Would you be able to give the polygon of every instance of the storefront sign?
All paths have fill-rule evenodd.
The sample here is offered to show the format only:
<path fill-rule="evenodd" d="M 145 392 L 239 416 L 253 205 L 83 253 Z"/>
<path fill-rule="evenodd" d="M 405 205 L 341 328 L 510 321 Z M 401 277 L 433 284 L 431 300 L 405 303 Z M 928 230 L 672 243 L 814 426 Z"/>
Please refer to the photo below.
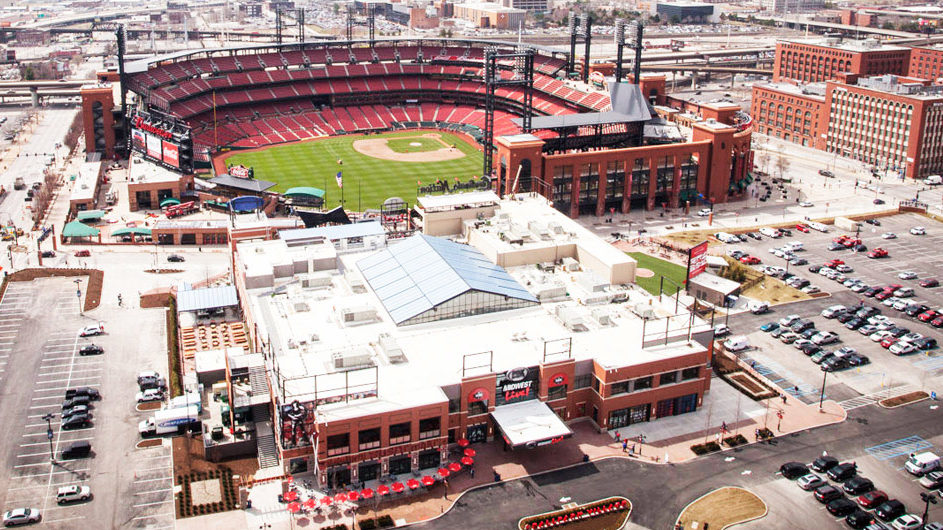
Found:
<path fill-rule="evenodd" d="M 133 128 L 140 129 L 165 139 L 171 139 L 173 134 L 169 131 L 146 122 L 142 116 L 135 116 L 132 121 Z"/>
<path fill-rule="evenodd" d="M 488 391 L 483 388 L 477 388 L 471 392 L 468 396 L 468 403 L 476 402 L 487 401 L 488 397 Z"/>
<path fill-rule="evenodd" d="M 246 179 L 250 176 L 249 172 L 249 168 L 242 165 L 234 165 L 229 168 L 229 174 L 233 177 Z"/>
<path fill-rule="evenodd" d="M 537 398 L 539 387 L 539 369 L 536 367 L 523 367 L 510 370 L 503 374 L 498 375 L 496 379 L 496 392 L 495 405 L 497 406 L 519 402 Z"/>
<path fill-rule="evenodd" d="M 551 377 L 549 381 L 549 386 L 554 387 L 568 384 L 568 379 L 565 373 L 558 373 Z"/>

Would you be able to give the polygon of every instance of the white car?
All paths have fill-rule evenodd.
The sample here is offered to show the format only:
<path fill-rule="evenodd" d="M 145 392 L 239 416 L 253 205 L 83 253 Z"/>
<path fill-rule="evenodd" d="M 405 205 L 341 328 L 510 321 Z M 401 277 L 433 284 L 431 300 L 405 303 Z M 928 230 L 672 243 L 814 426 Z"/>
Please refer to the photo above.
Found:
<path fill-rule="evenodd" d="M 100 335 L 104 334 L 104 327 L 102 321 L 97 324 L 86 326 L 79 331 L 79 336 L 84 337 Z"/>
<path fill-rule="evenodd" d="M 912 530 L 919 529 L 922 525 L 922 521 L 920 517 L 912 514 L 906 514 L 899 517 L 893 521 L 892 526 L 894 530 Z"/>
<path fill-rule="evenodd" d="M 56 499 L 58 504 L 63 504 L 76 501 L 85 501 L 91 498 L 90 488 L 86 486 L 71 485 L 58 488 Z"/>
<path fill-rule="evenodd" d="M 882 331 L 877 331 L 871 334 L 869 337 L 873 342 L 880 342 L 887 337 L 893 335 L 889 331 L 881 330 Z"/>
<path fill-rule="evenodd" d="M 845 310 L 847 308 L 842 305 L 834 305 L 826 308 L 821 311 L 821 316 L 827 318 L 831 318 L 835 317 L 839 313 Z"/>
<path fill-rule="evenodd" d="M 4 512 L 2 520 L 4 526 L 11 526 L 23 524 L 27 524 L 39 522 L 41 519 L 41 514 L 39 510 L 34 508 L 20 508 Z"/>
<path fill-rule="evenodd" d="M 157 401 L 163 401 L 164 395 L 161 389 L 154 388 L 150 388 L 140 392 L 136 393 L 136 399 L 138 403 L 152 402 Z"/>
<path fill-rule="evenodd" d="M 825 331 L 817 334 L 811 339 L 814 344 L 822 346 L 836 342 L 839 340 L 839 336 L 834 333 L 829 331 Z"/>
<path fill-rule="evenodd" d="M 896 239 L 897 237 L 895 233 L 892 232 L 889 232 L 882 234 L 881 238 L 886 239 Z"/>
<path fill-rule="evenodd" d="M 918 274 L 912 271 L 903 271 L 898 274 L 898 278 L 904 280 L 909 280 L 916 279 Z"/>
<path fill-rule="evenodd" d="M 890 346 L 889 350 L 892 354 L 899 355 L 904 355 L 912 353 L 917 350 L 914 346 L 908 342 L 899 341 Z"/>
<path fill-rule="evenodd" d="M 925 227 L 921 226 L 917 226 L 910 229 L 910 233 L 913 235 L 925 235 L 926 231 Z"/>
<path fill-rule="evenodd" d="M 792 345 L 797 349 L 801 349 L 805 346 L 814 344 L 815 343 L 811 340 L 807 339 L 800 339 L 795 341 Z"/>
<path fill-rule="evenodd" d="M 700 209 L 697 215 L 703 217 L 711 216 L 712 210 L 708 208 Z"/>
<path fill-rule="evenodd" d="M 801 207 L 810 207 L 814 206 L 812 202 L 807 201 L 803 201 L 799 203 L 800 208 Z"/>
<path fill-rule="evenodd" d="M 848 265 L 844 264 L 840 264 L 835 268 L 838 272 L 847 274 L 848 273 L 854 272 L 854 269 Z"/>
<path fill-rule="evenodd" d="M 796 314 L 792 314 L 782 318 L 779 322 L 780 326 L 785 327 L 790 327 L 796 322 L 801 319 L 800 315 Z"/>
<path fill-rule="evenodd" d="M 813 285 L 809 285 L 801 289 L 801 292 L 808 294 L 815 294 L 820 292 L 820 291 L 819 287 Z"/>
<path fill-rule="evenodd" d="M 758 231 L 762 234 L 772 238 L 778 238 L 782 236 L 781 232 L 775 229 L 767 227 L 763 227 Z"/>

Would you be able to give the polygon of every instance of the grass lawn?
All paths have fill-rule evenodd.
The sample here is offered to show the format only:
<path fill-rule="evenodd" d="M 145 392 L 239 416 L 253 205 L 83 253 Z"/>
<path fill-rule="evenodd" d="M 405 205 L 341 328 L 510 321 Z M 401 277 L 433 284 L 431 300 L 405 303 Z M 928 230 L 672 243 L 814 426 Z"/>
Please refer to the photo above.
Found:
<path fill-rule="evenodd" d="M 445 147 L 442 143 L 432 138 L 426 138 L 418 137 L 416 138 L 396 138 L 388 139 L 387 144 L 391 150 L 399 153 L 436 151 Z M 411 145 L 417 143 L 421 145 Z"/>
<path fill-rule="evenodd" d="M 764 516 L 767 510 L 765 503 L 756 495 L 742 488 L 726 487 L 714 491 L 688 505 L 681 514 L 679 519 L 686 529 L 696 520 L 699 524 L 698 528 L 703 528 L 706 524 L 711 529 L 721 529 L 734 524 L 755 519 Z"/>
<path fill-rule="evenodd" d="M 662 275 L 682 286 L 686 278 L 686 268 L 662 259 L 658 258 L 639 252 L 629 252 L 628 255 L 635 259 L 638 263 L 638 268 L 648 269 L 654 272 L 654 276 L 649 278 L 636 277 L 636 283 L 641 287 L 654 295 L 658 295 Z M 673 284 L 666 282 L 664 286 L 664 293 L 670 295 L 675 293 L 676 289 Z"/>
<path fill-rule="evenodd" d="M 365 138 L 376 139 L 382 135 L 352 135 L 326 138 L 312 141 L 273 146 L 259 151 L 237 152 L 226 159 L 228 165 L 239 164 L 254 168 L 255 178 L 278 183 L 272 191 L 283 192 L 295 186 L 310 186 L 326 190 L 326 208 L 340 205 L 342 194 L 336 183 L 335 176 L 338 171 L 343 173 L 343 198 L 348 209 L 357 211 L 369 208 L 378 208 L 386 198 L 399 197 L 415 205 L 418 180 L 428 185 L 438 179 L 454 180 L 456 176 L 464 181 L 473 176 L 480 176 L 482 169 L 482 153 L 459 136 L 443 132 L 438 132 L 443 141 L 462 151 L 466 156 L 458 159 L 433 162 L 402 162 L 378 159 L 358 153 L 352 146 L 354 141 Z M 395 143 L 409 148 L 409 143 L 420 142 L 430 147 L 424 151 L 442 148 L 441 143 L 418 136 L 423 133 L 416 130 L 382 134 L 386 138 L 402 138 Z"/>

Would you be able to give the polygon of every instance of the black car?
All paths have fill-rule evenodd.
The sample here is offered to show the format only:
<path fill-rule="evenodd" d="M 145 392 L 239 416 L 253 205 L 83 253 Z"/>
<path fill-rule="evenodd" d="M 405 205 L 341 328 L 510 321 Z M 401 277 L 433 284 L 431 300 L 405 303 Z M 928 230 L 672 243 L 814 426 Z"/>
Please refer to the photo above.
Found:
<path fill-rule="evenodd" d="M 80 355 L 99 355 L 104 353 L 104 349 L 99 346 L 94 344 L 90 344 L 83 347 L 79 350 Z"/>
<path fill-rule="evenodd" d="M 935 338 L 929 337 L 924 337 L 912 342 L 915 347 L 920 350 L 928 350 L 933 349 L 937 347 L 937 342 Z"/>
<path fill-rule="evenodd" d="M 866 365 L 870 363 L 870 360 L 867 356 L 857 353 L 846 355 L 845 358 L 850 366 L 861 366 Z"/>
<path fill-rule="evenodd" d="M 821 351 L 823 349 L 819 346 L 814 344 L 806 344 L 801 347 L 801 351 L 806 355 L 809 356 L 813 355 Z"/>
<path fill-rule="evenodd" d="M 853 529 L 859 530 L 864 528 L 871 524 L 874 520 L 874 516 L 868 512 L 858 508 L 856 510 L 846 516 L 845 520 L 847 525 Z"/>
<path fill-rule="evenodd" d="M 749 237 L 756 240 L 762 240 L 762 236 L 759 234 L 755 232 L 750 232 L 746 234 Z"/>
<path fill-rule="evenodd" d="M 791 331 L 798 333 L 807 330 L 814 327 L 816 325 L 810 320 L 799 320 L 791 326 Z"/>
<path fill-rule="evenodd" d="M 823 371 L 828 372 L 832 372 L 847 369 L 850 365 L 848 361 L 843 357 L 838 357 L 834 356 L 821 363 L 820 368 Z"/>
<path fill-rule="evenodd" d="M 875 198 L 872 202 L 876 205 L 880 205 L 885 204 L 885 202 L 884 200 L 879 198 Z"/>
<path fill-rule="evenodd" d="M 65 395 L 65 399 L 71 399 L 77 396 L 85 396 L 92 400 L 100 400 L 101 396 L 98 390 L 94 388 L 88 387 L 79 387 L 67 389 Z"/>
<path fill-rule="evenodd" d="M 61 428 L 65 430 L 87 427 L 90 423 L 91 419 L 87 414 L 77 414 L 63 418 L 61 425 Z"/>
<path fill-rule="evenodd" d="M 888 330 L 892 337 L 899 338 L 911 332 L 908 328 L 898 327 L 894 327 Z"/>
<path fill-rule="evenodd" d="M 790 263 L 795 266 L 800 266 L 808 264 L 808 260 L 804 258 L 797 257 L 790 260 Z"/>
<path fill-rule="evenodd" d="M 783 236 L 790 237 L 793 235 L 791 229 L 787 228 L 778 228 L 779 231 Z"/>
<path fill-rule="evenodd" d="M 787 479 L 793 480 L 805 475 L 808 474 L 808 468 L 805 463 L 797 462 L 787 462 L 780 466 L 780 473 Z"/>
<path fill-rule="evenodd" d="M 82 405 L 86 406 L 90 406 L 90 397 L 82 395 L 84 396 L 75 396 L 62 402 L 62 410 L 70 409 L 76 406 Z"/>
<path fill-rule="evenodd" d="M 879 506 L 874 510 L 874 514 L 880 519 L 884 521 L 890 521 L 902 515 L 906 512 L 906 508 L 904 504 L 897 500 L 893 499 L 885 502 Z"/>
<path fill-rule="evenodd" d="M 865 222 L 872 225 L 877 226 L 881 226 L 881 222 L 879 220 L 875 219 L 866 219 Z"/>
<path fill-rule="evenodd" d="M 71 443 L 68 447 L 61 452 L 61 459 L 69 459 L 84 458 L 89 456 L 91 452 L 91 444 L 87 441 L 77 441 Z"/>
<path fill-rule="evenodd" d="M 807 279 L 804 278 L 794 283 L 792 286 L 797 289 L 801 289 L 811 284 L 811 282 Z"/>
<path fill-rule="evenodd" d="M 860 328 L 865 325 L 866 321 L 864 318 L 854 317 L 846 322 L 845 325 L 846 328 L 852 330 L 856 330 Z"/>
<path fill-rule="evenodd" d="M 905 309 L 905 313 L 909 316 L 914 317 L 930 309 L 930 307 L 926 305 L 922 304 L 912 304 Z"/>
<path fill-rule="evenodd" d="M 814 460 L 811 465 L 812 469 L 818 472 L 822 473 L 826 472 L 834 466 L 838 465 L 839 461 L 837 458 L 830 456 L 823 456 Z"/>
<path fill-rule="evenodd" d="M 865 252 L 869 249 L 866 245 L 862 244 L 859 244 L 855 246 L 853 250 L 856 252 Z"/>
<path fill-rule="evenodd" d="M 40 255 L 44 258 L 52 258 L 56 257 L 56 253 L 53 251 L 43 251 Z"/>
<path fill-rule="evenodd" d="M 862 292 L 861 294 L 866 297 L 873 297 L 880 292 L 881 292 L 882 289 L 875 287 L 871 287 Z"/>
<path fill-rule="evenodd" d="M 835 242 L 831 242 L 827 247 L 827 250 L 832 251 L 838 251 L 845 250 L 846 248 L 843 244 Z"/>
<path fill-rule="evenodd" d="M 853 512 L 858 508 L 855 502 L 846 498 L 841 497 L 826 503 L 826 509 L 833 515 L 839 517 L 845 516 Z"/>
<path fill-rule="evenodd" d="M 164 378 L 160 377 L 145 377 L 138 380 L 139 388 L 142 392 L 148 389 L 166 389 L 166 382 Z"/>
<path fill-rule="evenodd" d="M 834 486 L 829 484 L 827 484 L 814 489 L 814 497 L 820 502 L 824 504 L 839 498 L 843 497 L 841 490 Z"/>
<path fill-rule="evenodd" d="M 834 317 L 838 322 L 844 324 L 853 319 L 856 318 L 853 311 L 847 310 Z"/>
<path fill-rule="evenodd" d="M 809 340 L 814 336 L 820 333 L 820 331 L 813 327 L 813 328 L 806 329 L 806 330 L 800 333 L 801 337 L 807 340 Z"/>
<path fill-rule="evenodd" d="M 817 273 L 821 270 L 822 266 L 820 265 L 813 265 L 808 268 L 809 272 L 816 273 Z"/>
<path fill-rule="evenodd" d="M 734 250 L 729 253 L 730 258 L 731 257 L 737 260 L 747 255 L 747 253 L 740 250 Z"/>
<path fill-rule="evenodd" d="M 167 261 L 170 262 L 183 262 L 185 261 L 184 257 L 176 254 L 173 254 L 168 256 Z"/>
<path fill-rule="evenodd" d="M 860 476 L 855 476 L 846 481 L 842 486 L 843 491 L 851 495 L 857 496 L 872 490 L 874 489 L 874 485 L 871 480 Z"/>
<path fill-rule="evenodd" d="M 856 463 L 852 462 L 845 462 L 837 465 L 828 470 L 827 474 L 830 479 L 837 482 L 842 482 L 856 475 L 857 471 Z"/>

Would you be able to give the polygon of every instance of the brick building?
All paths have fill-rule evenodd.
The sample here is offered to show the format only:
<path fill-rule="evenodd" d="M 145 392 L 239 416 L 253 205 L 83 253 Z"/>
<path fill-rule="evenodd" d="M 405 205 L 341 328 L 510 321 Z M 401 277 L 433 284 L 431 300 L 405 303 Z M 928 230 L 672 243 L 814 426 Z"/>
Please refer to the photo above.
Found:
<path fill-rule="evenodd" d="M 773 81 L 821 82 L 838 79 L 840 74 L 849 73 L 861 76 L 870 76 L 887 74 L 900 75 L 907 75 L 910 58 L 910 48 L 883 44 L 873 39 L 861 41 L 843 41 L 838 38 L 827 38 L 810 40 L 782 40 L 777 42 L 773 72 Z"/>
<path fill-rule="evenodd" d="M 911 52 L 907 76 L 911 77 L 922 78 L 933 82 L 937 84 L 943 83 L 943 47 L 935 46 L 928 46 L 926 47 L 917 47 L 911 48 Z"/>
<path fill-rule="evenodd" d="M 754 131 L 759 133 L 797 143 L 807 147 L 824 148 L 823 132 L 828 122 L 828 116 L 825 110 L 825 84 L 815 84 L 798 86 L 785 83 L 755 84 L 752 92 L 751 111 Z"/>

